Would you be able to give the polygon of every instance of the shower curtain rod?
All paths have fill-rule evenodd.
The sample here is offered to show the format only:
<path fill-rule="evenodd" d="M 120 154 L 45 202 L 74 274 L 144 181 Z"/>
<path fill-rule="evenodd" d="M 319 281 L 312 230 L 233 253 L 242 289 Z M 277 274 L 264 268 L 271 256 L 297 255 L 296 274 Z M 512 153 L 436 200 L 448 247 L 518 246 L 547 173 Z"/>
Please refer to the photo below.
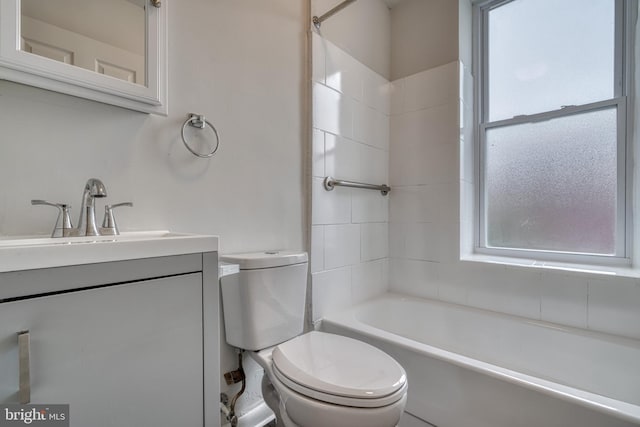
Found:
<path fill-rule="evenodd" d="M 346 0 L 341 3 L 324 14 L 319 17 L 313 16 L 312 22 L 317 29 L 320 29 L 321 23 L 325 20 L 337 13 L 357 0 Z"/>

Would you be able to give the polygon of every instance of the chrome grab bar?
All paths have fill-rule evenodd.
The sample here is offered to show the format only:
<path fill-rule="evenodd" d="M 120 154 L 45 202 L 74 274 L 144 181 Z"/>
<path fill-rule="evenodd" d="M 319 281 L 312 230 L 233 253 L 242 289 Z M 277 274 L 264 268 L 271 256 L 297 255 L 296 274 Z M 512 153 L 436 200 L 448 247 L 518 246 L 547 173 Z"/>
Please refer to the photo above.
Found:
<path fill-rule="evenodd" d="M 382 195 L 387 195 L 391 190 L 390 186 L 384 185 L 376 185 L 343 180 L 339 180 L 332 178 L 334 177 L 327 176 L 324 181 L 324 186 L 325 190 L 329 191 L 333 190 L 335 186 L 341 186 L 355 188 L 365 189 L 376 190 L 380 191 Z"/>

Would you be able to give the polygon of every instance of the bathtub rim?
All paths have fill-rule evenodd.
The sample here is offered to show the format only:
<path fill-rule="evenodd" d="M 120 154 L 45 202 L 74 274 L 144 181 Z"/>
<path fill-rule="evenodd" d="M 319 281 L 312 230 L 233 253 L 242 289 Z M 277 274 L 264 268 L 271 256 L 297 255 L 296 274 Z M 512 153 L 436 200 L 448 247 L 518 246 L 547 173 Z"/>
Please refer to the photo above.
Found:
<path fill-rule="evenodd" d="M 602 413 L 627 421 L 640 424 L 640 406 L 569 386 L 502 367 L 398 335 L 370 325 L 355 318 L 355 312 L 361 307 L 379 300 L 410 300 L 465 309 L 508 318 L 518 322 L 525 322 L 547 327 L 564 330 L 579 334 L 618 341 L 637 343 L 639 340 L 575 328 L 483 309 L 426 298 L 388 292 L 337 313 L 328 315 L 320 321 L 319 329 L 322 330 L 325 324 L 371 338 L 389 342 L 406 350 L 422 353 L 457 366 L 502 380 Z"/>

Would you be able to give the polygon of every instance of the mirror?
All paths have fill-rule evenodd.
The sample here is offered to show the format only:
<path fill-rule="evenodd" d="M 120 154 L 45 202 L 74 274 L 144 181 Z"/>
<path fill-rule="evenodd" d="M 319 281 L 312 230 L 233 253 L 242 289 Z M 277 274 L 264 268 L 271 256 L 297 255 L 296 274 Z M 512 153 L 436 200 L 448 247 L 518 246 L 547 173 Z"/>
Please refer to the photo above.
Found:
<path fill-rule="evenodd" d="M 143 0 L 58 0 L 54 1 L 30 0 L 21 0 L 21 50 L 137 84 L 145 85 L 145 50 L 146 34 L 145 4 Z"/>
<path fill-rule="evenodd" d="M 157 0 L 1 0 L 0 5 L 0 78 L 136 110 L 166 115 L 166 7 Z"/>

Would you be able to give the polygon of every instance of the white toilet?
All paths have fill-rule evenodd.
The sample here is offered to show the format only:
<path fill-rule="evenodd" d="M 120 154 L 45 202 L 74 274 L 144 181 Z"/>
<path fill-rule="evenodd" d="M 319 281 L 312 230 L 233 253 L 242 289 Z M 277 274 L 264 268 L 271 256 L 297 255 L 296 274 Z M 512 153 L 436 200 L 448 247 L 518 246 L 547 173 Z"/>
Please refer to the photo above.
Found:
<path fill-rule="evenodd" d="M 307 272 L 307 253 L 280 251 L 231 255 L 222 257 L 222 261 L 240 265 L 240 273 L 222 278 L 222 299 L 227 343 L 238 348 L 251 351 L 251 356 L 266 370 L 262 386 L 264 399 L 276 415 L 279 424 L 288 427 L 391 427 L 397 425 L 406 403 L 407 383 L 405 370 L 391 357 L 373 346 L 351 338 L 316 331 L 303 334 Z"/>

